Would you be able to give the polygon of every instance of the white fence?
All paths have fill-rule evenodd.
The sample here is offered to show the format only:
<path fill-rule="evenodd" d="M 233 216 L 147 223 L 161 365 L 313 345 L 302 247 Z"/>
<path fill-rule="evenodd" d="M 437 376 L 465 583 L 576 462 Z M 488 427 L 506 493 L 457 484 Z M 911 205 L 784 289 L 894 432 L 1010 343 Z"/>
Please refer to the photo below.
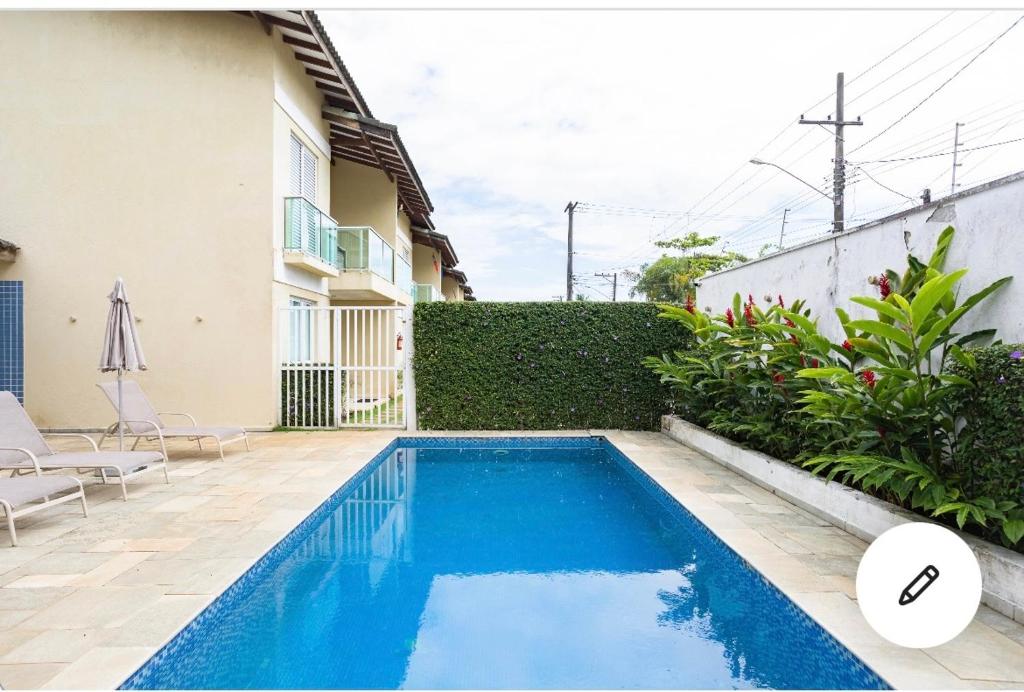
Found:
<path fill-rule="evenodd" d="M 406 391 L 409 380 L 407 349 L 412 310 L 403 307 L 381 306 L 316 307 L 294 306 L 282 310 L 280 323 L 281 387 L 280 426 L 300 428 L 334 428 L 347 427 L 406 428 L 408 400 Z"/>

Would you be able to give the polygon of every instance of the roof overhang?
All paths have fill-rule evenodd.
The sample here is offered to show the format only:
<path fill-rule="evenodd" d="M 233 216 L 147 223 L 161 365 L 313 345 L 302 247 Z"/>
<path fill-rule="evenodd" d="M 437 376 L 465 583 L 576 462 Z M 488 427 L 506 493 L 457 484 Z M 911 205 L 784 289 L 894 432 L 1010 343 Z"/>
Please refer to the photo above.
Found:
<path fill-rule="evenodd" d="M 434 229 L 430 216 L 433 206 L 395 126 L 374 119 L 371 111 L 333 45 L 325 29 L 314 11 L 306 10 L 253 10 L 241 13 L 253 16 L 270 36 L 276 28 L 324 97 L 322 117 L 329 123 L 332 156 L 373 167 L 383 171 L 396 185 L 401 206 L 415 224 Z"/>
<path fill-rule="evenodd" d="M 463 271 L 453 268 L 446 268 L 444 272 L 445 276 L 450 276 L 461 286 L 465 286 L 467 282 L 467 276 Z"/>
<path fill-rule="evenodd" d="M 446 272 L 458 264 L 458 258 L 448 237 L 431 229 L 418 226 L 412 226 L 412 239 L 414 243 L 434 248 L 441 254 L 442 260 L 442 265 Z"/>

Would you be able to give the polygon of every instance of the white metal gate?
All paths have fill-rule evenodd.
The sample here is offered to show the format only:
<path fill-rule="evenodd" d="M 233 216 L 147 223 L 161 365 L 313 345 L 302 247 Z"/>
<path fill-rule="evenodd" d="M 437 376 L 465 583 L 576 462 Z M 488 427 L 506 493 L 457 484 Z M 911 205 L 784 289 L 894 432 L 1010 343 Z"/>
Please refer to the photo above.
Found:
<path fill-rule="evenodd" d="M 280 424 L 285 427 L 310 428 L 366 427 L 381 428 L 406 428 L 408 399 L 406 395 L 409 360 L 407 356 L 408 328 L 411 324 L 411 310 L 400 306 L 341 306 L 328 308 L 294 305 L 282 310 L 280 323 L 281 391 Z"/>

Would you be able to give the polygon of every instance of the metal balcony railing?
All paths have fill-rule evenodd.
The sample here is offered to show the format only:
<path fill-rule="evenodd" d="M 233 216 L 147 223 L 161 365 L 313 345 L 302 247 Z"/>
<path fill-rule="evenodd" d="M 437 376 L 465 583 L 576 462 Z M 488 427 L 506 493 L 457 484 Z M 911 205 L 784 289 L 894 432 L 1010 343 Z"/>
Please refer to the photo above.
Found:
<path fill-rule="evenodd" d="M 332 267 L 338 268 L 338 249 L 337 222 L 303 197 L 285 197 L 285 233 L 284 246 L 286 250 L 299 251 L 317 258 Z"/>

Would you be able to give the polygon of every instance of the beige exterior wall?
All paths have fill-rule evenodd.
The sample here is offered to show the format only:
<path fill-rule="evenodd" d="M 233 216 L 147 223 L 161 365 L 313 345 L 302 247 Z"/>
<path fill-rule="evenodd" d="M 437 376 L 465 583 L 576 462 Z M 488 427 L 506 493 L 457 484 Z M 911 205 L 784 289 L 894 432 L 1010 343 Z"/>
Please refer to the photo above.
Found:
<path fill-rule="evenodd" d="M 0 265 L 0 278 L 25 282 L 26 406 L 40 427 L 95 427 L 108 424 L 114 413 L 94 384 L 107 376 L 96 372 L 110 289 L 117 275 L 125 278 L 150 370 L 136 375 L 160 410 L 189 410 L 205 422 L 266 426 L 275 422 L 272 316 L 275 223 L 274 164 L 274 54 L 257 21 L 230 13 L 72 12 L 64 13 L 5 13 L 0 24 L 0 132 L 4 132 L 0 156 L 0 204 L 4 208 L 2 235 L 22 248 L 16 263 Z"/>
<path fill-rule="evenodd" d="M 463 301 L 464 299 L 463 287 L 454 279 L 448 276 L 443 276 L 442 281 L 442 293 L 447 301 Z"/>
<path fill-rule="evenodd" d="M 439 292 L 441 289 L 441 274 L 438 270 L 441 265 L 441 256 L 437 249 L 416 243 L 413 247 L 413 281 L 418 284 L 426 284 L 433 285 Z"/>
<path fill-rule="evenodd" d="M 397 187 L 382 171 L 338 158 L 332 170 L 330 193 L 330 212 L 341 226 L 371 226 L 388 243 L 394 247 L 398 225 Z"/>

